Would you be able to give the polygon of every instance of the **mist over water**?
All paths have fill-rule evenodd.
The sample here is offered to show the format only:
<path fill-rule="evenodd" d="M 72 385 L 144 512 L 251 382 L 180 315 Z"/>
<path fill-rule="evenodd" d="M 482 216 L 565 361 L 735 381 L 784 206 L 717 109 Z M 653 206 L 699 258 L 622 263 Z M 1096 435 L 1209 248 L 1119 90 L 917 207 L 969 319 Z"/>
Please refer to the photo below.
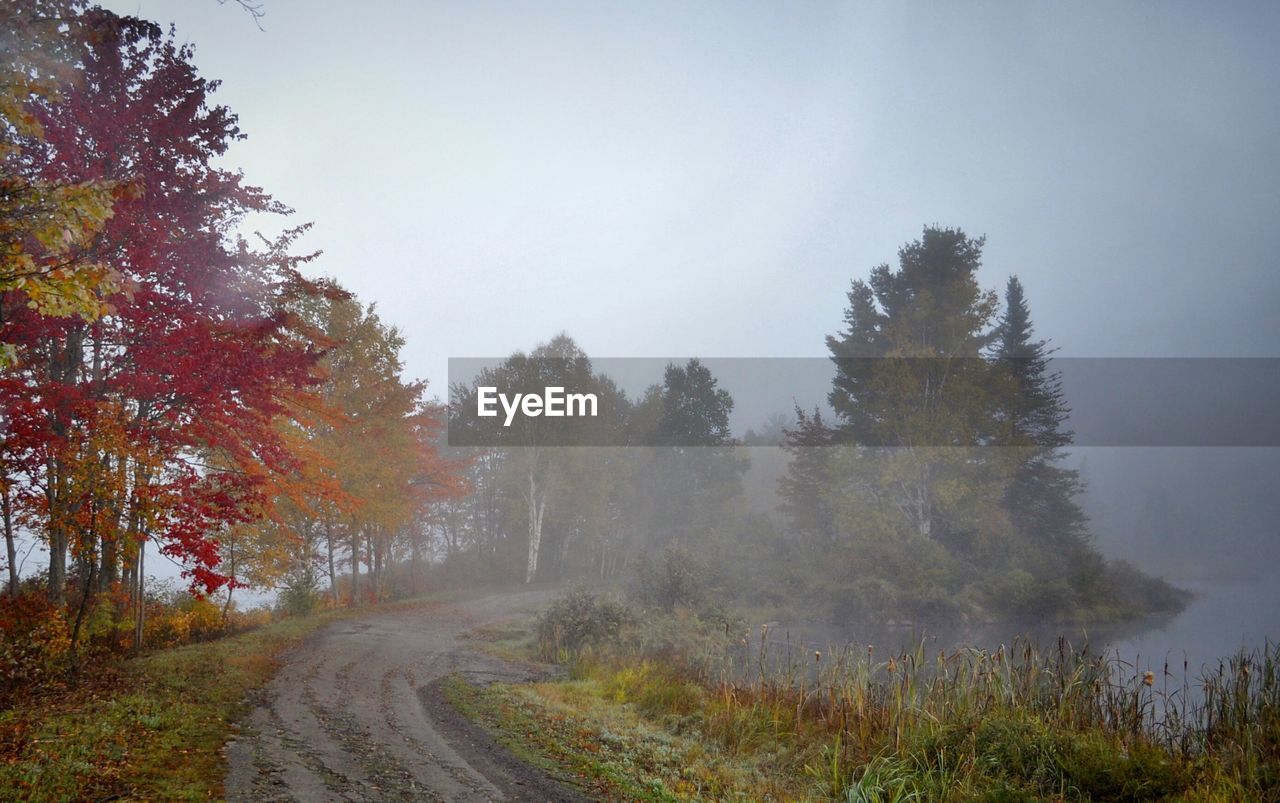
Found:
<path fill-rule="evenodd" d="M 1275 493 L 1274 478 L 1280 475 L 1280 449 L 1269 447 L 1093 447 L 1071 448 L 1063 463 L 1079 469 L 1086 487 L 1080 502 L 1089 516 L 1096 547 L 1107 557 L 1128 560 L 1192 594 L 1182 612 L 1084 624 L 1009 619 L 967 622 L 921 620 L 898 624 L 833 621 L 831 615 L 799 616 L 770 621 L 769 640 L 776 650 L 785 646 L 788 635 L 798 655 L 814 650 L 875 648 L 879 653 L 912 652 L 924 642 L 928 654 L 965 647 L 993 650 L 1025 638 L 1046 647 L 1062 636 L 1075 646 L 1102 652 L 1134 665 L 1134 672 L 1169 670 L 1181 678 L 1184 664 L 1190 680 L 1235 652 L 1263 648 L 1277 640 L 1277 612 L 1280 608 L 1280 496 Z M 748 493 L 762 512 L 779 501 L 771 489 L 787 461 L 781 450 L 759 447 L 749 449 L 753 466 L 743 481 Z M 749 622 L 752 642 L 758 646 L 761 622 Z"/>
<path fill-rule="evenodd" d="M 1160 673 L 1166 665 L 1175 678 L 1181 679 L 1185 660 L 1188 679 L 1193 680 L 1205 669 L 1216 669 L 1220 661 L 1242 649 L 1253 650 L 1274 642 L 1275 606 L 1280 603 L 1280 573 L 1273 572 L 1268 578 L 1182 584 L 1196 596 L 1181 613 L 1145 617 L 1129 621 L 1079 625 L 1008 621 L 961 624 L 950 622 L 922 622 L 900 625 L 835 623 L 816 619 L 783 619 L 769 622 L 767 640 L 775 652 L 791 648 L 798 660 L 811 656 L 814 650 L 837 653 L 846 649 L 856 654 L 871 646 L 880 657 L 915 652 L 923 644 L 926 658 L 968 647 L 992 651 L 1025 640 L 1044 648 L 1053 647 L 1061 637 L 1075 648 L 1117 657 L 1139 673 L 1149 669 Z M 759 622 L 751 632 L 751 647 L 758 648 L 760 640 Z"/>

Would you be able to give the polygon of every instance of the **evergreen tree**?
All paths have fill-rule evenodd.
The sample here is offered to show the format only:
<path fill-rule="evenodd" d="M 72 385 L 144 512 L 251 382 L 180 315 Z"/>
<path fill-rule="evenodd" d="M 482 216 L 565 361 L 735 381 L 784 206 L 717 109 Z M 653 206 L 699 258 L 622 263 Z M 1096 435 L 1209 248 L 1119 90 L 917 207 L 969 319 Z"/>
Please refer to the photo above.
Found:
<path fill-rule="evenodd" d="M 811 415 L 797 405 L 795 409 L 796 423 L 794 428 L 784 429 L 783 447 L 790 456 L 787 471 L 779 480 L 779 493 L 782 498 L 780 509 L 788 518 L 794 533 L 812 545 L 820 548 L 831 545 L 835 534 L 835 517 L 829 498 L 831 483 L 833 431 L 822 418 L 821 411 L 815 407 Z"/>
<path fill-rule="evenodd" d="M 837 372 L 829 400 L 840 419 L 843 438 L 862 445 L 901 446 L 912 442 L 939 445 L 970 445 L 976 440 L 955 414 L 977 412 L 971 404 L 957 404 L 980 383 L 966 384 L 963 379 L 978 379 L 980 357 L 994 336 L 989 327 L 999 305 L 994 292 L 982 290 L 976 279 L 985 239 L 968 237 L 962 230 L 926 227 L 921 238 L 900 248 L 898 270 L 884 263 L 873 270 L 868 281 L 855 280 L 848 295 L 844 333 L 826 338 Z"/>
<path fill-rule="evenodd" d="M 1072 442 L 1072 433 L 1064 427 L 1069 411 L 1064 401 L 1060 373 L 1050 371 L 1048 357 L 1052 352 L 1046 341 L 1034 339 L 1034 330 L 1022 285 L 1016 276 L 1009 279 L 1005 295 L 1005 311 L 999 323 L 994 351 L 997 367 L 1011 381 L 1004 383 L 1000 397 L 1001 436 L 995 442 L 1016 449 L 1020 460 L 1005 496 L 1004 506 L 1019 534 L 1044 548 L 1044 571 L 1060 571 L 1064 557 L 1077 569 L 1088 553 L 1085 547 L 1088 540 L 1087 519 L 1076 500 L 1084 488 L 1077 471 L 1060 466 L 1061 449 Z"/>
<path fill-rule="evenodd" d="M 731 443 L 729 417 L 734 405 L 733 399 L 727 391 L 717 386 L 717 381 L 708 368 L 695 358 L 688 361 L 685 366 L 669 365 L 665 369 L 662 393 L 662 411 L 658 426 L 658 442 L 678 446 L 722 446 Z"/>
<path fill-rule="evenodd" d="M 1052 450 L 1070 444 L 1073 434 L 1062 428 L 1069 412 L 1063 398 L 1060 375 L 1048 371 L 1048 357 L 1052 353 L 1045 340 L 1033 340 L 1034 332 L 1022 285 L 1014 275 L 1008 280 L 1005 296 L 1005 310 L 996 329 L 994 356 L 999 366 L 1013 382 L 1001 390 L 999 412 L 1003 419 L 1002 440 L 1009 444 L 1027 443 L 1043 449 Z"/>
<path fill-rule="evenodd" d="M 656 430 L 645 442 L 663 444 L 663 448 L 653 450 L 642 482 L 649 495 L 649 532 L 652 546 L 661 546 L 672 541 L 690 543 L 700 541 L 722 521 L 731 499 L 741 493 L 741 477 L 748 463 L 737 455 L 728 420 L 734 404 L 729 392 L 718 386 L 718 379 L 696 358 L 683 365 L 667 365 L 662 385 L 650 390 L 643 405 L 656 407 L 656 414 L 641 412 L 641 418 L 656 420 Z"/>
<path fill-rule="evenodd" d="M 926 227 L 921 238 L 900 248 L 898 270 L 883 264 L 872 271 L 869 282 L 853 281 L 842 335 L 826 338 L 837 371 L 829 400 L 840 419 L 840 442 L 891 449 L 849 451 L 839 459 L 852 498 L 862 500 L 858 514 L 906 524 L 914 534 L 933 539 L 939 512 L 949 509 L 952 529 L 974 519 L 998 480 L 971 447 L 981 444 L 991 428 L 987 365 L 981 356 L 995 335 L 990 326 L 999 302 L 994 292 L 981 290 L 976 278 L 984 242 L 957 229 Z"/>

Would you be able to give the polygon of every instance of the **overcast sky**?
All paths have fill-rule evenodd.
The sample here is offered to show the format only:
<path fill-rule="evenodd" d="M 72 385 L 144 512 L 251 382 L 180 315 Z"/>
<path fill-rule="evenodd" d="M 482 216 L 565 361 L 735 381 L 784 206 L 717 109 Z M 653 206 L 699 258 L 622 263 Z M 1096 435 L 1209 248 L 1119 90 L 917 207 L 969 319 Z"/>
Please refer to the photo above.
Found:
<path fill-rule="evenodd" d="M 824 336 L 839 328 L 846 287 L 933 221 L 989 236 L 983 282 L 997 288 L 1011 272 L 1022 276 L 1040 332 L 1072 356 L 1280 356 L 1280 232 L 1280 4 L 1002 2 L 963 9 L 949 3 L 458 3 L 265 1 L 264 33 L 240 9 L 211 0 L 112 0 L 106 7 L 176 25 L 180 39 L 195 43 L 201 73 L 224 82 L 216 97 L 237 112 L 248 139 L 232 149 L 229 162 L 316 225 L 306 245 L 325 251 L 321 266 L 404 331 L 408 370 L 442 393 L 447 357 L 504 355 L 566 330 L 595 356 L 821 356 Z"/>

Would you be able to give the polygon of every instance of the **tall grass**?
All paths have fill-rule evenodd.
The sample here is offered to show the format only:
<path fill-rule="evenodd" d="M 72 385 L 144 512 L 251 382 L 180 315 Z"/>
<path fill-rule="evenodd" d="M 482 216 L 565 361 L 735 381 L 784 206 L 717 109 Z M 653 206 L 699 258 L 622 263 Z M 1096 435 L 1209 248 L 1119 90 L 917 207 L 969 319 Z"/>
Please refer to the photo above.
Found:
<path fill-rule="evenodd" d="M 1177 799 L 1280 800 L 1280 648 L 1273 644 L 1229 658 L 1193 677 L 1185 665 L 1144 673 L 1118 657 L 1075 648 L 1063 639 L 1044 650 L 1025 640 L 994 651 L 966 649 L 927 655 L 924 646 L 880 657 L 869 647 L 805 653 L 765 638 L 753 649 L 741 643 L 716 667 L 702 655 L 686 661 L 666 649 L 660 661 L 640 661 L 634 651 L 605 660 L 597 651 L 581 663 L 576 675 L 595 675 L 615 701 L 635 701 L 648 715 L 695 723 L 702 736 L 735 753 L 756 753 L 808 780 L 812 796 L 850 801 L 963 799 L 974 796 L 1015 800 L 1034 798 L 1116 800 Z"/>

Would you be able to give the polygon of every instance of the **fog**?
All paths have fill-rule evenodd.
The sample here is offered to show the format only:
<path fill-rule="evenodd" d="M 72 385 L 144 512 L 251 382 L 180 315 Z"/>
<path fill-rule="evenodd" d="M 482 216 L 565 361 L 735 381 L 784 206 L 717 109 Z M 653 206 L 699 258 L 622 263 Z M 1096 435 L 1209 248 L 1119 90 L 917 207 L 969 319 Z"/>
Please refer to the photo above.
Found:
<path fill-rule="evenodd" d="M 626 7 L 569 2 L 536 7 L 500 3 L 325 5 L 269 0 L 262 30 L 232 5 L 132 0 L 104 4 L 119 12 L 176 22 L 179 35 L 197 43 L 195 62 L 223 82 L 216 96 L 237 112 L 246 135 L 224 158 L 316 226 L 305 245 L 324 252 L 312 273 L 334 276 L 399 329 L 406 372 L 443 397 L 475 372 L 445 370 L 449 358 L 493 358 L 526 351 L 564 331 L 601 367 L 601 360 L 668 355 L 682 365 L 689 358 L 825 358 L 824 338 L 840 329 L 850 279 L 863 279 L 932 223 L 988 238 L 975 276 L 982 288 L 997 290 L 1015 273 L 1025 286 L 1038 337 L 1048 338 L 1058 357 L 1274 357 L 1280 351 L 1280 105 L 1273 90 L 1280 11 L 1264 3 L 906 8 L 898 4 L 649 4 Z M 1278 460 L 1268 435 L 1257 444 L 1117 443 L 1098 440 L 1064 450 L 1064 464 L 1080 468 L 1091 541 L 1104 557 L 1120 559 L 1212 599 L 1216 589 L 1254 588 L 1228 607 L 1237 611 L 1270 609 L 1280 516 L 1272 491 Z M 825 405 L 826 387 L 774 382 L 772 396 L 734 388 L 733 368 L 711 366 L 736 401 L 730 425 L 734 436 L 761 429 L 772 414 L 792 425 L 792 404 Z M 757 510 L 771 508 L 769 471 L 753 465 L 745 480 Z M 647 376 L 626 382 L 605 366 L 634 402 L 656 381 L 668 356 Z M 1249 421 L 1273 433 L 1258 396 Z M 1275 635 L 1265 628 L 1221 628 L 1242 638 Z M 1208 405 L 1221 425 L 1238 411 Z M 1180 392 L 1191 397 L 1207 388 L 1190 380 Z M 279 221 L 251 219 L 246 226 L 280 227 Z"/>
<path fill-rule="evenodd" d="M 447 357 L 501 356 L 568 330 L 592 356 L 824 356 L 822 337 L 837 327 L 848 280 L 885 261 L 925 223 L 956 225 L 990 240 L 981 277 L 988 287 L 1017 272 L 1036 306 L 1038 326 L 1068 356 L 1274 356 L 1280 336 L 1272 303 L 1280 288 L 1274 267 L 1279 106 L 1275 98 L 1277 8 L 1264 3 L 1105 3 L 1045 8 L 998 2 L 967 10 L 946 5 L 701 3 L 618 6 L 563 2 L 531 8 L 505 3 L 363 3 L 358 7 L 269 0 L 261 33 L 239 9 L 213 2 L 122 0 L 106 7 L 176 24 L 204 73 L 223 80 L 217 97 L 237 112 L 246 137 L 227 159 L 317 227 L 306 243 L 326 252 L 318 269 L 336 276 L 405 332 L 407 368 L 443 394 Z"/>
<path fill-rule="evenodd" d="M 107 0 L 0 1 L 0 479 L 0 799 L 881 800 L 1280 800 L 1280 228 L 1280 5 L 1258 3 L 746 2 Z"/>

